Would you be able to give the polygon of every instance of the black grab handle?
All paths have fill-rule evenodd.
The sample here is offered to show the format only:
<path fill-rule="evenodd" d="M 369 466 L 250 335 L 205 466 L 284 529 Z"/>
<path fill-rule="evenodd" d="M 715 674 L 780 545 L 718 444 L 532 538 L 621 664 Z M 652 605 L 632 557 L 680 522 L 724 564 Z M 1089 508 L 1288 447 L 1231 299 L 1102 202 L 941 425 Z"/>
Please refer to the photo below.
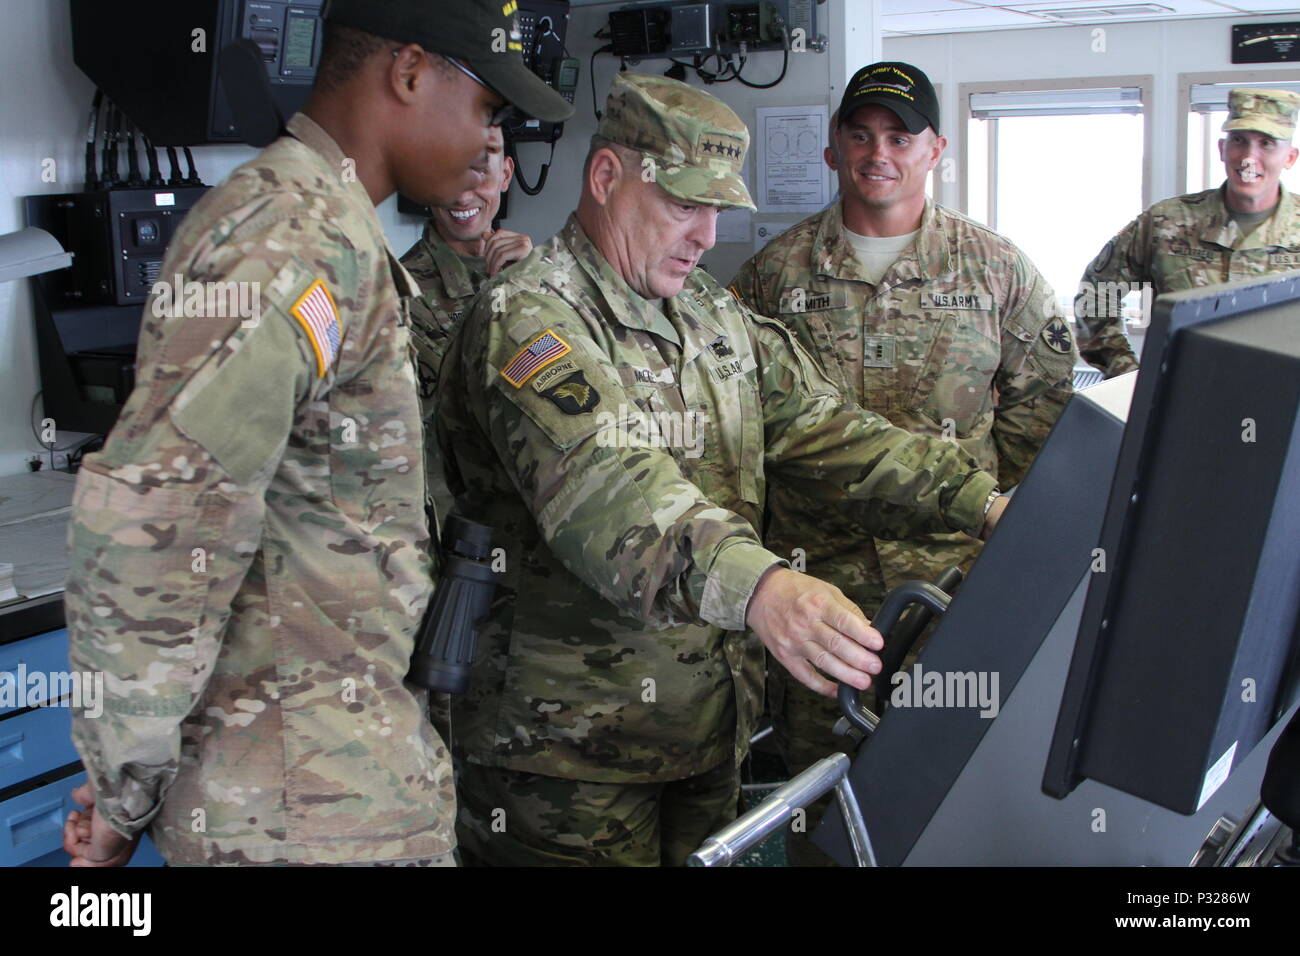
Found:
<path fill-rule="evenodd" d="M 887 594 L 872 624 L 886 639 L 886 648 L 882 656 L 882 672 L 872 681 L 879 687 L 888 689 L 889 679 L 905 657 L 912 642 L 890 641 L 891 634 L 904 610 L 915 603 L 930 612 L 941 614 L 946 610 L 951 600 L 950 596 L 933 583 L 913 581 L 899 585 Z M 838 702 L 842 713 L 852 725 L 869 737 L 874 728 L 864 715 L 859 695 L 861 691 L 846 683 L 839 683 Z M 911 639 L 921 632 L 919 627 Z"/>
<path fill-rule="evenodd" d="M 904 612 L 890 634 L 886 635 L 886 645 L 881 655 L 883 667 L 879 679 L 879 687 L 889 687 L 892 676 L 901 667 L 908 653 L 934 616 L 935 611 L 923 604 L 917 604 Z M 935 582 L 935 586 L 950 598 L 956 593 L 965 576 L 959 567 L 954 566 L 946 569 Z"/>

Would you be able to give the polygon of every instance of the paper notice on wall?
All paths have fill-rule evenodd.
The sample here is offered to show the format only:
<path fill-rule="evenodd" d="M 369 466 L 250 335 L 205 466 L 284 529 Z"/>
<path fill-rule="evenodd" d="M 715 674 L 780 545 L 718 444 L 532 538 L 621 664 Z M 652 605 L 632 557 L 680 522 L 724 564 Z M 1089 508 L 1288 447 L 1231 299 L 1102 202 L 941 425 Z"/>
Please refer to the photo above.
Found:
<path fill-rule="evenodd" d="M 825 207 L 830 200 L 830 171 L 822 156 L 827 142 L 828 111 L 825 105 L 757 108 L 756 153 L 758 192 L 754 198 L 759 212 L 814 213 Z"/>

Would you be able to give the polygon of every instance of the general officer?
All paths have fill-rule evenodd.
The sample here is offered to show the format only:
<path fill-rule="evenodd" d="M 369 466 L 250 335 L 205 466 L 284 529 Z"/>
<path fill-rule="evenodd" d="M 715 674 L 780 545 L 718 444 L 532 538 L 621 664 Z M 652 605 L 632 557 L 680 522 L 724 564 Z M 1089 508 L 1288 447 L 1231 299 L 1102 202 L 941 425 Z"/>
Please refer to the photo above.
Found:
<path fill-rule="evenodd" d="M 737 811 L 738 771 L 760 708 L 764 647 L 815 691 L 834 693 L 833 677 L 863 689 L 879 668 L 880 636 L 837 589 L 799 573 L 761 544 L 758 534 L 768 474 L 787 473 L 884 538 L 956 529 L 977 535 L 997 517 L 995 481 L 954 444 L 911 435 L 843 400 L 781 324 L 752 315 L 696 265 L 713 241 L 719 209 L 753 205 L 739 173 L 750 136 L 743 123 L 721 101 L 672 79 L 628 73 L 617 76 L 587 160 L 579 206 L 562 231 L 484 287 L 445 361 L 439 386 L 440 437 L 460 512 L 494 526 L 506 560 L 497 598 L 480 632 L 471 691 L 454 702 L 461 809 L 458 834 L 468 861 L 493 864 L 677 864 Z"/>
<path fill-rule="evenodd" d="M 1052 290 L 1023 252 L 1003 236 L 925 197 L 926 175 L 939 163 L 944 147 L 937 97 L 926 74 L 912 64 L 880 61 L 860 69 L 845 88 L 824 160 L 839 176 L 840 200 L 781 234 L 741 267 L 731 287 L 753 311 L 779 320 L 816 360 L 844 401 L 860 404 L 912 433 L 953 439 L 1006 489 L 1019 482 L 1068 400 L 1076 351 Z M 777 554 L 805 556 L 807 572 L 837 585 L 850 599 L 873 615 L 888 590 L 909 579 L 934 580 L 950 565 L 970 569 L 981 543 L 963 534 L 940 533 L 889 540 L 839 520 L 839 504 L 777 477 L 769 487 L 766 544 Z M 776 740 L 794 774 L 844 746 L 831 732 L 837 717 L 835 703 L 808 691 L 779 666 L 770 668 L 768 692 Z M 807 838 L 792 834 L 787 846 L 797 865 L 830 862 Z"/>
<path fill-rule="evenodd" d="M 441 360 L 449 342 L 482 283 L 508 265 L 525 257 L 533 247 L 529 236 L 492 226 L 513 176 L 514 160 L 504 154 L 502 128 L 493 126 L 485 154 L 479 162 L 480 181 L 448 203 L 434 204 L 420 240 L 401 257 L 401 262 L 420 287 L 420 295 L 411 301 L 411 336 L 417 352 L 417 373 L 426 435 L 433 437 L 433 402 Z M 452 503 L 446 485 L 436 441 L 426 441 L 426 472 L 437 513 L 446 515 Z"/>
<path fill-rule="evenodd" d="M 1124 332 L 1120 304 L 1127 293 L 1141 292 L 1145 303 L 1160 294 L 1214 284 L 1242 281 L 1265 274 L 1300 269 L 1300 204 L 1280 183 L 1281 172 L 1292 167 L 1300 153 L 1291 143 L 1300 104 L 1300 95 L 1284 90 L 1241 88 L 1229 92 L 1229 115 L 1222 128 L 1228 135 L 1217 144 L 1227 177 L 1219 188 L 1163 200 L 1151 206 L 1105 245 L 1084 272 L 1073 308 L 1080 327 L 1080 351 L 1086 360 L 1112 377 L 1138 368 L 1138 360 Z"/>
<path fill-rule="evenodd" d="M 525 70 L 517 24 L 496 1 L 474 0 L 449 8 L 416 0 L 337 0 L 330 7 L 319 79 L 304 112 L 290 119 L 287 134 L 209 193 L 187 216 L 168 251 L 161 275 L 196 283 L 249 283 L 261 304 L 256 317 L 194 314 L 165 302 L 156 286 L 139 336 L 138 383 L 102 453 L 88 456 L 77 482 L 70 533 L 71 567 L 66 599 L 73 668 L 107 674 L 104 714 L 74 719 L 74 738 L 91 780 L 65 830 L 65 845 L 82 865 L 123 863 L 146 827 L 170 864 L 452 863 L 454 800 L 448 752 L 424 716 L 424 695 L 403 684 L 415 631 L 431 590 L 419 409 L 401 297 L 417 290 L 389 250 L 373 206 L 398 189 L 427 202 L 448 202 L 475 182 L 472 169 L 505 102 L 545 119 L 562 120 L 572 109 Z M 512 38 L 508 52 L 490 53 L 493 33 Z"/>

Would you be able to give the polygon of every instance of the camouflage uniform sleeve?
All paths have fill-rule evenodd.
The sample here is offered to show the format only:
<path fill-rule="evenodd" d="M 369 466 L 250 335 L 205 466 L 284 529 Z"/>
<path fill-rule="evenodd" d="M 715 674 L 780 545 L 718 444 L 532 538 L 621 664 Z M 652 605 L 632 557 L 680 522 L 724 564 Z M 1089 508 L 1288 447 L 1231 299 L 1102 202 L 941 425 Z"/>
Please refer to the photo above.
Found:
<path fill-rule="evenodd" d="M 1074 314 L 1080 330 L 1079 350 L 1084 360 L 1103 371 L 1110 378 L 1138 368 L 1138 360 L 1124 332 L 1120 301 L 1130 289 L 1140 289 L 1142 282 L 1150 278 L 1144 259 L 1144 250 L 1150 249 L 1149 218 L 1143 213 L 1105 244 L 1083 273 L 1074 303 Z"/>
<path fill-rule="evenodd" d="M 158 317 L 152 299 L 145 305 L 140 380 L 102 452 L 88 457 L 78 476 L 69 530 L 70 570 L 65 596 L 72 668 L 105 674 L 105 700 L 101 716 L 74 715 L 73 738 L 96 791 L 96 807 L 115 830 L 129 836 L 143 829 L 155 815 L 176 776 L 181 755 L 181 723 L 201 698 L 220 649 L 231 606 L 264 535 L 265 492 L 282 456 L 301 401 L 328 386 L 332 372 L 322 378 L 307 333 L 287 311 L 319 276 L 333 269 L 356 270 L 350 255 L 305 252 L 302 226 L 283 223 L 240 229 L 216 247 L 203 243 L 196 254 L 165 265 L 163 275 L 181 273 L 195 281 L 248 282 L 260 298 L 260 313 L 252 318 Z"/>
<path fill-rule="evenodd" d="M 418 379 L 422 397 L 435 394 L 440 367 L 450 342 L 456 331 L 454 324 L 448 322 L 445 314 L 430 302 L 431 294 L 425 293 L 410 299 L 409 304 L 411 320 L 411 337 L 416 349 Z"/>
<path fill-rule="evenodd" d="M 620 417 L 637 408 L 636 399 L 624 390 L 615 366 L 592 341 L 570 307 L 558 298 L 511 290 L 509 312 L 495 316 L 481 295 L 453 350 L 460 349 L 464 382 L 443 379 L 441 401 L 447 401 L 446 389 L 465 387 L 464 401 L 513 482 L 552 553 L 570 571 L 617 608 L 655 628 L 699 619 L 731 631 L 743 629 L 748 600 L 764 571 L 785 561 L 763 548 L 755 531 L 744 518 L 712 502 L 685 476 L 669 450 L 603 438 L 617 433 Z M 572 349 L 561 359 L 546 365 L 518 387 L 501 374 L 532 339 L 550 330 Z M 444 431 L 440 433 L 446 457 L 454 456 L 454 439 Z"/>
<path fill-rule="evenodd" d="M 759 265 L 759 255 L 757 254 L 744 263 L 732 279 L 728 288 L 737 299 L 754 312 L 763 315 L 775 315 L 779 303 L 769 302 L 762 283 Z"/>
<path fill-rule="evenodd" d="M 994 378 L 997 397 L 992 435 L 997 450 L 999 487 L 1007 490 L 1020 482 L 1073 393 L 1073 369 L 1079 356 L 1068 323 L 1064 320 L 1054 291 L 1023 253 L 1017 252 L 1013 287 L 1004 308 L 1000 364 Z"/>
<path fill-rule="evenodd" d="M 978 535 L 984 524 L 984 506 L 996 482 L 953 442 L 914 434 L 896 427 L 881 416 L 855 405 L 844 404 L 834 387 L 781 323 L 750 313 L 747 318 L 758 361 L 765 434 L 766 460 L 773 472 L 805 493 L 833 504 L 853 505 L 853 515 L 873 536 L 888 540 L 955 531 Z"/>

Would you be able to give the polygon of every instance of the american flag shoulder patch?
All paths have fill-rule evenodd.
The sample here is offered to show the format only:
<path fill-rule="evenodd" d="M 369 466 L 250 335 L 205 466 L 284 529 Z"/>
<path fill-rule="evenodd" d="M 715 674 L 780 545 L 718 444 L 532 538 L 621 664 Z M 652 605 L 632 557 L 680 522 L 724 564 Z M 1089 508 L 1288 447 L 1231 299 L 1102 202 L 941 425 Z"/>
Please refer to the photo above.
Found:
<path fill-rule="evenodd" d="M 332 295 L 321 279 L 316 279 L 291 307 L 290 312 L 301 324 L 312 346 L 317 360 L 318 376 L 323 378 L 335 360 L 340 347 L 341 331 L 338 314 Z"/>
<path fill-rule="evenodd" d="M 502 377 L 516 388 L 522 387 L 532 376 L 551 363 L 571 352 L 571 347 L 551 329 L 547 329 L 524 347 L 515 356 L 501 371 Z"/>

